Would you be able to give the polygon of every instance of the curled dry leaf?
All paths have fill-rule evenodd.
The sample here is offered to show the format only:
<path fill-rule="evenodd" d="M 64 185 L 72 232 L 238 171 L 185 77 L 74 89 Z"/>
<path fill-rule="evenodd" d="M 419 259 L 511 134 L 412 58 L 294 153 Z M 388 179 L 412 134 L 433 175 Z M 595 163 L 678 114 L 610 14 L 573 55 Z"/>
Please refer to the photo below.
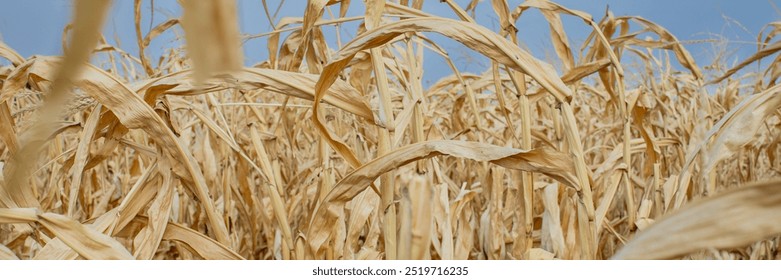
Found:
<path fill-rule="evenodd" d="M 339 74 L 360 51 L 380 46 L 403 34 L 410 32 L 435 32 L 446 36 L 500 63 L 505 64 L 532 77 L 551 93 L 559 101 L 568 101 L 571 96 L 570 90 L 561 80 L 556 73 L 551 71 L 551 67 L 536 59 L 520 48 L 500 36 L 477 24 L 441 18 L 412 18 L 380 26 L 360 35 L 345 45 L 322 72 L 315 89 L 314 112 L 312 119 L 316 127 L 332 147 L 344 157 L 353 168 L 360 166 L 360 161 L 349 147 L 341 141 L 333 137 L 331 132 L 324 126 L 324 120 L 317 112 L 319 108 L 319 103 L 327 93 L 327 89 L 331 87 L 337 79 Z"/>
<path fill-rule="evenodd" d="M 7 59 L 15 66 L 21 65 L 26 60 L 13 49 L 1 41 L 0 42 L 0 57 L 2 57 Z"/>
<path fill-rule="evenodd" d="M 313 252 L 318 256 L 324 244 L 332 233 L 335 221 L 343 212 L 344 204 L 369 187 L 372 182 L 381 175 L 391 170 L 415 161 L 440 155 L 444 155 L 481 161 L 487 161 L 506 168 L 543 173 L 555 179 L 568 186 L 579 189 L 573 165 L 569 157 L 555 150 L 543 148 L 526 151 L 517 149 L 473 142 L 444 140 L 415 143 L 395 150 L 366 164 L 355 170 L 337 183 L 326 197 L 325 202 L 317 209 L 309 226 L 308 241 Z"/>
<path fill-rule="evenodd" d="M 691 55 L 683 46 L 677 38 L 665 28 L 642 17 L 636 16 L 630 16 L 628 17 L 620 17 L 616 19 L 620 21 L 627 20 L 633 20 L 638 22 L 648 30 L 657 34 L 661 40 L 667 43 L 663 48 L 672 50 L 679 62 L 685 67 L 690 70 L 696 79 L 702 79 L 703 75 Z"/>

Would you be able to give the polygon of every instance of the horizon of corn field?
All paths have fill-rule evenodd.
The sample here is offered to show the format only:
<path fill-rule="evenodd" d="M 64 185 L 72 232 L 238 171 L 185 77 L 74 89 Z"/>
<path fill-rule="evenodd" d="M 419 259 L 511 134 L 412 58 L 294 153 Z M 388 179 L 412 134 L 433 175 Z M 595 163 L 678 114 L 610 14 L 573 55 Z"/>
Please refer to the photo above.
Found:
<path fill-rule="evenodd" d="M 0 66 L 0 160 L 2 168 L 0 195 L 0 259 L 667 259 L 778 259 L 781 239 L 781 159 L 777 159 L 781 128 L 781 87 L 776 83 L 781 73 L 781 22 L 770 22 L 756 37 L 757 53 L 732 66 L 720 55 L 706 65 L 698 65 L 684 44 L 662 26 L 638 16 L 591 15 L 544 0 L 529 0 L 512 7 L 504 0 L 489 1 L 501 28 L 496 32 L 478 24 L 470 14 L 478 0 L 463 7 L 450 0 L 439 1 L 458 18 L 441 18 L 421 9 L 423 0 L 368 1 L 361 17 L 346 17 L 350 0 L 311 0 L 302 6 L 301 17 L 277 19 L 265 11 L 275 30 L 258 36 L 267 37 L 267 60 L 251 67 L 245 67 L 235 1 L 179 1 L 184 13 L 144 32 L 143 0 L 133 0 L 137 53 L 126 52 L 100 35 L 112 1 L 74 0 L 72 21 L 63 34 L 63 56 L 24 56 L 0 41 L 0 56 L 9 62 Z M 530 54 L 518 39 L 516 22 L 531 10 L 542 13 L 551 35 L 553 59 L 543 60 Z M 490 59 L 489 65 L 474 72 L 462 72 L 433 33 Z M 166 49 L 161 57 L 148 56 L 151 42 L 181 26 L 183 47 Z M 425 86 L 423 61 L 444 58 L 453 74 Z M 592 31 L 581 45 L 572 44 L 561 21 L 568 16 Z M 334 45 L 323 30 L 351 21 L 360 22 L 350 38 Z M 337 19 L 324 19 L 326 8 L 339 9 Z"/>

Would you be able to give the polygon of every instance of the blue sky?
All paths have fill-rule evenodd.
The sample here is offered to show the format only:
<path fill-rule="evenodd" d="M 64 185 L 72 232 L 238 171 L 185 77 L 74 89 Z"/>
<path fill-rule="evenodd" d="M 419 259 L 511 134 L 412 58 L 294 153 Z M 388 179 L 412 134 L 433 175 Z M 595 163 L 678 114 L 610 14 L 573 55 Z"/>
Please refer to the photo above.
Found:
<path fill-rule="evenodd" d="M 730 52 L 730 63 L 745 58 L 757 49 L 753 43 L 762 27 L 768 23 L 781 20 L 781 0 L 760 0 L 740 1 L 718 0 L 663 0 L 651 1 L 629 0 L 620 1 L 604 0 L 585 1 L 581 0 L 562 0 L 557 2 L 569 8 L 584 11 L 593 15 L 596 20 L 602 17 L 607 5 L 615 16 L 632 15 L 644 17 L 668 29 L 682 41 L 697 41 L 722 38 L 731 42 L 726 46 Z M 62 30 L 69 20 L 72 3 L 67 0 L 15 0 L 5 2 L 0 12 L 0 39 L 26 57 L 33 55 L 56 55 L 61 53 Z M 137 54 L 133 21 L 133 0 L 115 0 L 103 33 L 111 44 L 116 44 L 132 54 Z M 520 30 L 520 40 L 536 57 L 545 59 L 553 56 L 547 24 L 538 12 L 532 11 L 524 14 L 517 24 Z M 240 26 L 244 34 L 257 34 L 271 31 L 259 0 L 238 0 Z M 431 34 L 433 38 L 445 48 L 461 70 L 479 72 L 485 70 L 486 59 L 451 40 Z M 149 27 L 181 14 L 181 10 L 175 0 L 154 0 L 154 17 L 150 16 L 150 0 L 145 0 L 142 30 L 147 31 Z M 249 41 L 245 44 L 245 63 L 249 66 L 267 58 L 266 40 L 262 38 Z M 573 48 L 578 48 L 590 30 L 581 21 L 570 17 L 563 17 L 565 27 L 572 41 Z M 715 51 L 714 44 L 700 42 L 685 45 L 700 65 L 708 65 Z M 154 41 L 146 53 L 155 59 L 165 47 L 178 47 L 181 43 L 170 30 Z M 435 57 L 426 57 L 424 69 L 434 69 L 425 74 L 425 78 L 430 82 L 450 73 L 442 59 Z M 489 0 L 481 2 L 477 9 L 477 22 L 495 31 L 498 25 Z M 302 17 L 306 0 L 286 0 L 277 18 L 289 16 Z M 455 19 L 455 14 L 444 4 L 437 0 L 427 0 L 423 11 Z M 353 0 L 348 15 L 362 14 L 364 9 L 362 0 Z M 345 43 L 355 32 L 355 24 L 343 26 L 342 39 Z M 267 0 L 272 12 L 280 0 Z M 511 9 L 523 1 L 510 0 Z M 333 35 L 333 28 L 325 28 L 326 35 Z M 459 5 L 465 6 L 468 0 L 458 0 Z M 332 11 L 338 14 L 338 5 Z"/>

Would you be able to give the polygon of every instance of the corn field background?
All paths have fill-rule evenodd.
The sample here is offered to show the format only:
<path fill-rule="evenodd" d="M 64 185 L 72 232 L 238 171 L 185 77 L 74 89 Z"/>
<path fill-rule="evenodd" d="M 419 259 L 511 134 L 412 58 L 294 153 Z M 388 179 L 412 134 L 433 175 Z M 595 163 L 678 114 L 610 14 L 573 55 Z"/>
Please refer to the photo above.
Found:
<path fill-rule="evenodd" d="M 479 0 L 462 7 L 451 0 L 441 0 L 438 7 L 452 10 L 453 18 L 437 17 L 422 9 L 423 0 L 368 1 L 360 17 L 346 17 L 349 0 L 311 0 L 301 3 L 301 17 L 272 20 L 273 3 L 263 1 L 273 32 L 257 35 L 267 38 L 268 60 L 254 66 L 244 66 L 234 0 L 180 1 L 184 13 L 144 32 L 142 0 L 133 1 L 138 53 L 127 53 L 118 45 L 110 45 L 100 32 L 112 3 L 104 0 L 73 1 L 73 18 L 63 35 L 64 56 L 24 56 L 0 41 L 0 46 L 0 160 L 3 172 L 0 198 L 0 259 L 767 259 L 778 259 L 781 233 L 781 110 L 781 62 L 781 22 L 770 22 L 756 37 L 756 54 L 733 65 L 718 57 L 708 65 L 697 65 L 684 44 L 662 26 L 638 16 L 592 15 L 543 0 L 530 0 L 510 6 L 505 0 L 488 0 L 501 26 L 492 30 L 477 23 L 471 15 Z M 516 21 L 531 11 L 541 12 L 549 28 L 553 58 L 545 61 L 531 55 L 518 40 Z M 461 72 L 432 34 L 462 45 L 491 60 L 486 68 L 473 73 Z M 447 62 L 453 73 L 427 86 L 423 85 L 425 49 Z M 181 37 L 182 47 L 164 50 L 162 57 L 149 57 L 147 49 L 159 34 L 172 32 Z M 573 45 L 564 30 L 562 18 L 574 18 L 591 32 L 582 45 Z M 348 22 L 360 22 L 351 39 L 336 42 L 323 31 Z"/>

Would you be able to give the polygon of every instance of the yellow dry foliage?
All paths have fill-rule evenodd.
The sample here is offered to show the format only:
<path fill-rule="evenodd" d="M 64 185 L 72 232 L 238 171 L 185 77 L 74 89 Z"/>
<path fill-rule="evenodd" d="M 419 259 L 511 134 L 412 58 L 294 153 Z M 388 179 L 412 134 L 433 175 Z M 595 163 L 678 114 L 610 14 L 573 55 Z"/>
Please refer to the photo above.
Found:
<path fill-rule="evenodd" d="M 544 0 L 529 0 L 513 8 L 504 0 L 490 1 L 501 26 L 496 31 L 480 25 L 470 15 L 478 0 L 463 7 L 450 0 L 436 4 L 453 11 L 452 18 L 437 17 L 421 10 L 423 1 L 365 1 L 368 8 L 360 17 L 346 17 L 349 0 L 309 0 L 301 18 L 274 19 L 263 1 L 273 32 L 243 38 L 268 37 L 268 61 L 244 68 L 235 0 L 181 0 L 183 15 L 142 32 L 142 0 L 133 2 L 138 55 L 107 44 L 100 33 L 112 1 L 78 0 L 64 46 L 64 57 L 24 57 L 0 41 L 0 56 L 10 63 L 0 68 L 0 164 L 0 259 L 671 259 L 777 259 L 781 237 L 781 159 L 780 71 L 781 23 L 770 23 L 757 38 L 758 52 L 730 70 L 718 60 L 701 69 L 681 42 L 663 27 L 641 17 L 605 15 L 602 19 Z M 521 47 L 516 21 L 531 9 L 541 12 L 549 28 L 555 58 L 544 62 Z M 434 32 L 490 58 L 492 64 L 481 73 L 461 73 L 443 48 L 426 36 Z M 145 52 L 157 36 L 178 27 L 184 29 L 183 50 L 167 50 L 155 65 Z M 423 86 L 425 48 L 444 59 L 454 73 L 427 87 Z M 582 46 L 572 46 L 561 18 L 576 17 L 592 31 Z M 350 21 L 363 21 L 348 42 L 325 37 L 323 30 Z M 743 69 L 761 59 L 773 59 L 752 71 Z M 339 6 L 339 14 L 325 20 L 326 10 Z M 108 61 L 89 63 L 96 52 Z"/>

